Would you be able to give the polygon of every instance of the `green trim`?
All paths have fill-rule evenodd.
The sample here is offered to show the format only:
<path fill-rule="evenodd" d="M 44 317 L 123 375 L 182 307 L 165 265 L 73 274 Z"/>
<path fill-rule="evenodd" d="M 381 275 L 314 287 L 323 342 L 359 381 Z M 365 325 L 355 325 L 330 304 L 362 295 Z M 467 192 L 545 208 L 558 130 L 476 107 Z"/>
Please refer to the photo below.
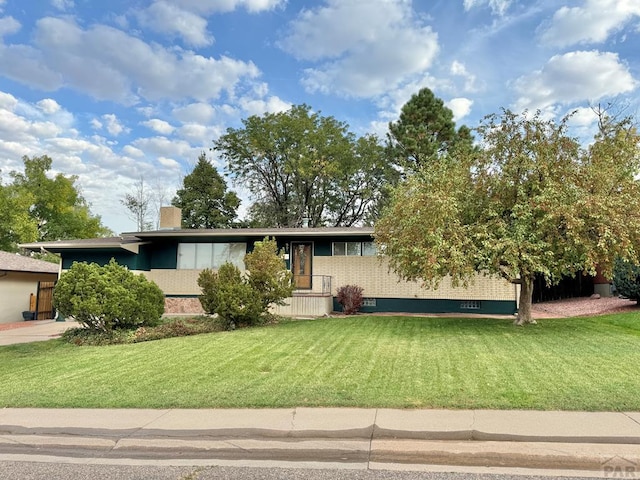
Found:
<path fill-rule="evenodd" d="M 89 251 L 91 250 L 85 250 L 62 253 L 62 269 L 67 270 L 71 267 L 74 262 L 96 263 L 101 266 L 107 265 L 112 258 L 120 265 L 126 266 L 129 270 L 146 270 L 145 265 L 140 266 L 139 257 L 135 254 L 118 250 L 109 251 L 101 250 Z"/>
<path fill-rule="evenodd" d="M 461 309 L 462 300 L 442 299 L 418 299 L 396 298 L 375 298 L 376 302 L 376 307 L 364 307 L 360 310 L 364 313 L 389 312 L 416 313 L 462 313 L 471 315 L 480 314 L 495 314 L 512 315 L 517 312 L 516 304 L 515 300 L 511 301 L 485 300 L 480 301 L 480 309 Z M 333 305 L 334 311 L 341 312 L 342 308 L 335 297 L 333 297 Z"/>

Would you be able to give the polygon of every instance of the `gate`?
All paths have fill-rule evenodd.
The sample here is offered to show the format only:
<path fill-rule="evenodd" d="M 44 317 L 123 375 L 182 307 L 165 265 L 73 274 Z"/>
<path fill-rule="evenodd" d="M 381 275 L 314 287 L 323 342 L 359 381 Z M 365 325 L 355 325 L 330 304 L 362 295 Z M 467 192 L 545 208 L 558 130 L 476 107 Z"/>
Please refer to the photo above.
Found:
<path fill-rule="evenodd" d="M 53 308 L 53 290 L 56 282 L 46 282 L 40 281 L 38 284 L 38 290 L 36 302 L 36 320 L 40 320 L 53 319 L 55 316 L 55 312 Z"/>

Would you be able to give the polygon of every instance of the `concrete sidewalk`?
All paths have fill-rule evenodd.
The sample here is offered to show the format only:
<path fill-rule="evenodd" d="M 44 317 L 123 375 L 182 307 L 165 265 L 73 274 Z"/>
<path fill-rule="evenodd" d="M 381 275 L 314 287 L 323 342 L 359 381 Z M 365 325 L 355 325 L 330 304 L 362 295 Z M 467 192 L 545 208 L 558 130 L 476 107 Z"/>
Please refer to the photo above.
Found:
<path fill-rule="evenodd" d="M 624 472 L 626 477 L 636 477 L 640 471 L 640 413 L 541 412 L 537 411 L 347 409 L 333 408 L 304 408 L 261 410 L 208 410 L 18 409 L 0 409 L 0 459 L 10 455 L 47 455 L 71 458 L 91 456 L 106 459 L 188 459 L 213 463 L 232 460 L 257 461 L 330 462 L 365 466 L 399 464 L 534 468 L 579 470 L 602 476 L 612 472 Z"/>
<path fill-rule="evenodd" d="M 19 322 L 12 324 L 0 324 L 0 346 L 49 340 L 58 337 L 65 331 L 70 328 L 77 327 L 78 323 L 74 321 L 38 320 L 36 321 L 29 321 Z"/>

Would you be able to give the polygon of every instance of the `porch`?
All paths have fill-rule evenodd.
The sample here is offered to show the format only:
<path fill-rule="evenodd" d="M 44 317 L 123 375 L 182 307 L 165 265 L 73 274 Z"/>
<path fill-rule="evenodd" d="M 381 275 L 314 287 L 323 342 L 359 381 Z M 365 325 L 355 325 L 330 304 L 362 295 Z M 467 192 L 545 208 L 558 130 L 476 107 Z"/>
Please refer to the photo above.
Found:
<path fill-rule="evenodd" d="M 330 314 L 333 310 L 332 281 L 332 277 L 325 275 L 294 275 L 294 282 L 297 287 L 290 298 L 285 299 L 286 305 L 273 307 L 272 312 L 277 315 L 293 317 L 317 317 Z"/>

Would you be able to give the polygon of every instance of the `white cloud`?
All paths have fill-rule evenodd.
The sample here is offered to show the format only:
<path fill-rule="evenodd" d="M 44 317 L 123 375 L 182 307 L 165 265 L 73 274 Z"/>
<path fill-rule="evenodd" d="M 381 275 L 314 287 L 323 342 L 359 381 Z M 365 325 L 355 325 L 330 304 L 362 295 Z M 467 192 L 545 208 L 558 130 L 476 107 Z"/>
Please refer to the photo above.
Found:
<path fill-rule="evenodd" d="M 454 114 L 454 121 L 458 122 L 458 121 L 466 116 L 471 112 L 471 108 L 474 102 L 470 99 L 466 98 L 454 98 L 447 102 L 446 105 Z"/>
<path fill-rule="evenodd" d="M 65 11 L 74 7 L 74 1 L 72 0 L 51 0 L 51 4 L 56 8 L 62 11 Z"/>
<path fill-rule="evenodd" d="M 190 144 L 199 145 L 208 148 L 213 140 L 219 137 L 223 133 L 224 129 L 222 126 L 210 126 L 193 123 L 187 123 L 178 128 L 176 133 L 178 137 L 189 142 Z"/>
<path fill-rule="evenodd" d="M 181 168 L 180 164 L 176 161 L 172 159 L 164 157 L 158 157 L 158 162 L 166 168 L 179 171 Z"/>
<path fill-rule="evenodd" d="M 513 0 L 464 0 L 464 7 L 465 11 L 469 11 L 473 8 L 477 8 L 487 6 L 491 8 L 493 14 L 496 14 L 502 16 L 506 11 L 511 4 Z"/>
<path fill-rule="evenodd" d="M 151 100 L 192 98 L 202 101 L 216 98 L 225 90 L 231 92 L 240 81 L 257 77 L 261 73 L 253 63 L 240 61 L 223 56 L 218 59 L 198 55 L 191 51 L 174 48 L 166 49 L 156 44 L 152 45 L 112 27 L 97 24 L 85 30 L 74 23 L 73 19 L 46 17 L 37 21 L 35 36 L 35 47 L 24 45 L 0 45 L 0 68 L 6 76 L 23 83 L 49 91 L 66 86 L 86 93 L 100 100 L 111 100 L 123 103 L 134 103 L 141 97 Z"/>
<path fill-rule="evenodd" d="M 544 42 L 551 45 L 562 47 L 579 44 L 604 42 L 613 33 L 620 29 L 633 18 L 640 16 L 640 2 L 636 0 L 585 0 L 584 5 L 580 7 L 570 7 L 564 6 L 556 11 L 549 25 L 542 33 L 541 37 Z"/>
<path fill-rule="evenodd" d="M 113 136 L 117 136 L 121 133 L 129 131 L 128 129 L 124 127 L 117 117 L 113 114 L 106 114 L 102 116 L 102 117 L 106 126 L 107 131 Z"/>
<path fill-rule="evenodd" d="M 225 12 L 229 12 L 240 8 L 244 8 L 251 13 L 258 13 L 264 11 L 272 10 L 278 7 L 283 6 L 287 3 L 287 0 L 167 0 L 171 3 L 192 11 L 204 14 L 208 14 Z"/>
<path fill-rule="evenodd" d="M 472 92 L 476 90 L 476 76 L 468 72 L 465 65 L 458 61 L 454 60 L 451 65 L 450 72 L 452 76 L 462 78 L 464 81 L 463 91 L 467 92 Z"/>
<path fill-rule="evenodd" d="M 155 0 L 147 8 L 130 11 L 137 19 L 141 26 L 148 28 L 158 33 L 181 37 L 187 44 L 197 47 L 207 46 L 213 44 L 214 38 L 208 30 L 208 23 L 206 17 L 212 14 L 230 12 L 242 7 L 250 13 L 258 13 L 275 9 L 286 4 L 286 0 Z M 118 18 L 120 25 L 126 25 L 126 18 Z"/>
<path fill-rule="evenodd" d="M 157 137 L 143 138 L 138 138 L 132 142 L 133 146 L 142 150 L 149 154 L 156 156 L 189 158 L 193 156 L 194 149 L 188 142 L 172 139 L 162 136 L 155 136 Z"/>
<path fill-rule="evenodd" d="M 11 16 L 7 16 L 9 17 L 4 17 L 0 18 L 0 38 L 4 37 L 4 36 L 13 34 L 18 32 L 21 28 L 21 24 Z"/>
<path fill-rule="evenodd" d="M 591 126 L 598 121 L 598 117 L 596 113 L 593 108 L 587 107 L 576 108 L 571 117 L 570 122 L 573 125 L 583 127 L 587 126 Z"/>
<path fill-rule="evenodd" d="M 190 45 L 199 47 L 211 45 L 214 40 L 207 30 L 207 20 L 199 15 L 183 9 L 173 3 L 165 1 L 156 1 L 147 8 L 137 12 L 136 16 L 141 25 L 147 27 L 156 32 L 161 33 L 175 34 L 181 37 Z"/>
<path fill-rule="evenodd" d="M 163 120 L 157 119 L 151 119 L 147 121 L 141 122 L 141 124 L 158 133 L 165 135 L 172 133 L 176 129 L 172 125 L 167 122 Z"/>
<path fill-rule="evenodd" d="M 12 94 L 0 91 L 0 109 L 5 109 L 13 112 L 18 104 L 18 101 Z"/>
<path fill-rule="evenodd" d="M 432 64 L 438 51 L 438 37 L 431 27 L 424 25 L 411 8 L 411 3 L 404 0 L 374 0 L 367 2 L 359 0 L 326 0 L 324 6 L 302 11 L 289 25 L 289 32 L 279 43 L 280 47 L 298 59 L 324 63 L 304 71 L 303 83 L 309 92 L 331 93 L 336 92 L 356 97 L 373 97 L 395 88 L 413 76 L 424 73 Z"/>
<path fill-rule="evenodd" d="M 620 61 L 617 54 L 609 52 L 587 51 L 578 51 L 559 55 L 553 56 L 542 69 L 534 72 L 530 75 L 518 78 L 514 84 L 514 88 L 520 95 L 516 103 L 516 109 L 546 109 L 558 104 L 567 104 L 586 101 L 594 102 L 600 99 L 630 92 L 636 88 L 637 83 L 633 78 L 627 66 Z"/>
<path fill-rule="evenodd" d="M 141 150 L 137 148 L 130 145 L 125 145 L 127 146 L 123 147 L 122 152 L 126 155 L 131 157 L 140 158 L 144 157 L 144 152 Z"/>
<path fill-rule="evenodd" d="M 35 104 L 46 114 L 50 115 L 55 113 L 59 111 L 61 107 L 54 99 L 48 98 L 40 101 Z"/>
<path fill-rule="evenodd" d="M 249 116 L 254 115 L 262 115 L 266 113 L 276 113 L 285 111 L 291 108 L 292 104 L 283 100 L 276 96 L 271 96 L 265 99 L 257 99 L 241 98 L 238 103 L 246 114 Z"/>
<path fill-rule="evenodd" d="M 173 109 L 172 114 L 179 120 L 184 123 L 189 123 L 193 122 L 200 123 L 208 123 L 215 115 L 215 108 L 211 105 L 207 103 L 198 102 L 179 107 Z"/>

